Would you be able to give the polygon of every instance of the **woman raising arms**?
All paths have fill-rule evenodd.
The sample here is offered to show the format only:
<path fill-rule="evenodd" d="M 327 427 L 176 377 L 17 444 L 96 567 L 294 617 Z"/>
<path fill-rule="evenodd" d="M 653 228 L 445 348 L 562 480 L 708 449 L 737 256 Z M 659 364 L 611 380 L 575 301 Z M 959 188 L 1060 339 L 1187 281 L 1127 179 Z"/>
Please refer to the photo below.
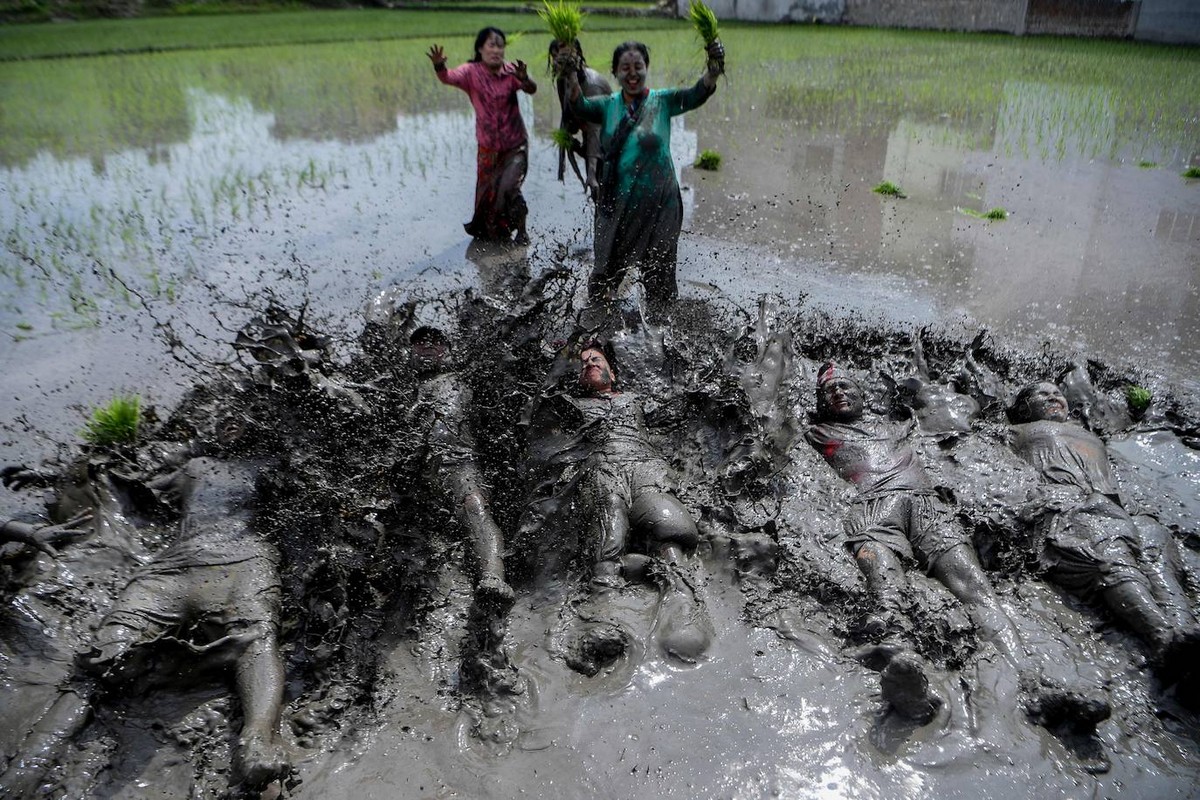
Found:
<path fill-rule="evenodd" d="M 444 49 L 435 43 L 427 52 L 439 81 L 466 91 L 476 112 L 476 133 L 478 146 L 476 200 L 473 219 L 464 225 L 466 232 L 475 238 L 509 240 L 515 232 L 517 243 L 529 243 L 526 227 L 527 205 L 520 191 L 527 171 L 527 134 L 518 108 L 517 91 L 535 94 L 538 86 L 529 76 L 524 62 L 506 63 L 504 59 L 506 40 L 504 33 L 496 27 L 485 27 L 476 36 L 473 60 L 454 69 L 447 69 Z"/>
<path fill-rule="evenodd" d="M 589 281 L 589 300 L 594 302 L 612 299 L 630 266 L 638 265 L 649 302 L 659 307 L 677 297 L 675 272 L 678 240 L 682 224 L 682 201 L 669 146 L 672 117 L 702 106 L 715 91 L 717 76 L 723 71 L 724 49 L 717 40 L 707 47 L 708 60 L 705 72 L 691 89 L 647 89 L 646 81 L 650 59 L 647 47 L 639 42 L 626 42 L 615 49 L 611 66 L 621 90 L 605 97 L 583 98 L 569 49 L 560 54 L 559 74 L 566 74 L 568 99 L 579 119 L 601 124 L 601 157 L 594 239 L 595 266 Z"/>

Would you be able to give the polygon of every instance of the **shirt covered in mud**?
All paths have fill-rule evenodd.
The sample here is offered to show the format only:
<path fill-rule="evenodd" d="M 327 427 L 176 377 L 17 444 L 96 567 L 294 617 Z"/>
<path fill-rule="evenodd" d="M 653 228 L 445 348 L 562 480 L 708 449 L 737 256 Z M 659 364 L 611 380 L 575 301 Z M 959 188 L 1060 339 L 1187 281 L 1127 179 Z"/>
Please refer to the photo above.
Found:
<path fill-rule="evenodd" d="M 912 428 L 912 423 L 902 425 L 880 422 L 869 428 L 853 424 L 825 422 L 809 428 L 805 435 L 808 442 L 816 449 L 841 477 L 858 487 L 862 499 L 878 498 L 899 492 L 914 494 L 934 494 L 932 484 L 907 441 Z"/>
<path fill-rule="evenodd" d="M 1040 472 L 1047 482 L 1057 485 L 1075 487 L 1086 493 L 1098 493 L 1118 499 L 1119 491 L 1111 472 L 1105 444 L 1099 437 L 1078 425 L 1047 420 L 1040 420 L 1013 427 L 1013 449 Z"/>
<path fill-rule="evenodd" d="M 422 382 L 418 389 L 416 401 L 408 414 L 408 423 L 418 440 L 416 447 L 409 449 L 408 474 L 420 478 L 420 484 L 434 486 L 441 492 L 450 493 L 456 508 L 468 492 L 484 490 L 477 466 L 474 442 L 466 412 L 473 396 L 456 373 L 442 373 Z"/>
<path fill-rule="evenodd" d="M 525 144 L 527 140 L 526 130 L 520 114 L 517 95 L 522 83 L 514 74 L 515 66 L 509 63 L 504 64 L 499 73 L 492 73 L 482 62 L 469 62 L 453 69 L 437 70 L 436 75 L 441 82 L 461 89 L 468 94 L 476 115 L 476 135 L 479 146 L 493 151 L 505 151 Z"/>

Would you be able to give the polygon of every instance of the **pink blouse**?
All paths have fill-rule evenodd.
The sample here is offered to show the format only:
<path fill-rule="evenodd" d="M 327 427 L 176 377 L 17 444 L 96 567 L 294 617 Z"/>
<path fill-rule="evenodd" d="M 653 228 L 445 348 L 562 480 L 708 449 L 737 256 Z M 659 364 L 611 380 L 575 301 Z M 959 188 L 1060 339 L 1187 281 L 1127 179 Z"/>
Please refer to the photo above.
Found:
<path fill-rule="evenodd" d="M 467 92 L 476 114 L 476 133 L 478 146 L 497 151 L 508 150 L 526 143 L 527 135 L 519 110 L 517 96 L 522 83 L 514 75 L 515 65 L 506 62 L 497 74 L 490 72 L 485 65 L 479 62 L 469 62 L 453 69 L 435 71 L 440 82 L 457 87 Z"/>

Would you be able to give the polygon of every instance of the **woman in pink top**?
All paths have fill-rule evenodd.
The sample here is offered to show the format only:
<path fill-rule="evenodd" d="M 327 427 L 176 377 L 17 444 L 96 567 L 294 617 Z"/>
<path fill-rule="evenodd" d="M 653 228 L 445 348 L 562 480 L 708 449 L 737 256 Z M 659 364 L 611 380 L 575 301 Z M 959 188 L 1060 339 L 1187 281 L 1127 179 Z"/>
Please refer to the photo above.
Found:
<path fill-rule="evenodd" d="M 495 27 L 486 27 L 476 36 L 473 60 L 454 69 L 448 69 L 443 48 L 435 43 L 427 52 L 439 81 L 467 91 L 476 114 L 476 131 L 478 146 L 476 195 L 474 217 L 463 227 L 474 238 L 510 240 L 515 232 L 517 243 L 529 243 L 526 227 L 527 206 L 520 190 L 527 171 L 527 133 L 518 109 L 517 92 L 536 93 L 536 83 L 529 79 L 525 62 L 505 63 L 504 58 L 506 39 L 504 33 Z"/>

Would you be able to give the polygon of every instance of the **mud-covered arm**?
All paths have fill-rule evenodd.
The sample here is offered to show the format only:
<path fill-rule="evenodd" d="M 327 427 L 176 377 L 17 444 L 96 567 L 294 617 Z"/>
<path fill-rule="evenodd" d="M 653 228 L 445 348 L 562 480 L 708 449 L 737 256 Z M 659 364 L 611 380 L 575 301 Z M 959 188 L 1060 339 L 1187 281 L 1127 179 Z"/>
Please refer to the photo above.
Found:
<path fill-rule="evenodd" d="M 58 479 L 59 475 L 56 471 L 44 468 L 34 468 L 23 465 L 9 465 L 0 470 L 0 481 L 5 487 L 17 492 L 27 488 L 42 488 L 50 486 Z"/>
<path fill-rule="evenodd" d="M 37 525 L 13 519 L 0 523 L 0 541 L 21 543 L 35 548 L 51 556 L 57 555 L 51 546 L 63 543 L 88 535 L 91 531 L 84 527 L 93 520 L 90 512 L 85 512 L 63 523 L 55 525 Z"/>
<path fill-rule="evenodd" d="M 720 42 L 715 41 L 707 47 L 707 62 L 705 70 L 695 85 L 691 88 L 674 90 L 671 94 L 669 107 L 671 116 L 675 116 L 697 108 L 704 104 L 711 95 L 715 93 L 718 76 L 724 71 L 724 49 Z"/>

